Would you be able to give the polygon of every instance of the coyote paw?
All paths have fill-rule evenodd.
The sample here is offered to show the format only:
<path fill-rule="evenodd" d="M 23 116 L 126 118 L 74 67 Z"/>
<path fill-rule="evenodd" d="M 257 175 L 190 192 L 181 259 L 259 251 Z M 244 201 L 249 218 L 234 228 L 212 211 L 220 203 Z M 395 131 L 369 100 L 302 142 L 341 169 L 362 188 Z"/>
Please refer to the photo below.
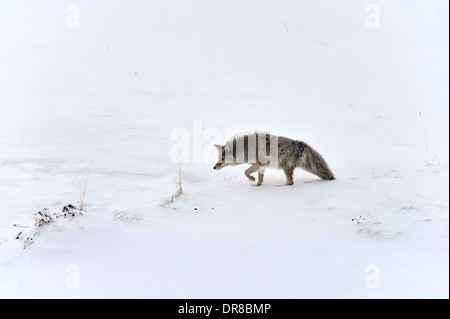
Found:
<path fill-rule="evenodd" d="M 251 181 L 255 181 L 255 178 L 253 176 L 249 175 L 247 175 L 247 178 Z"/>

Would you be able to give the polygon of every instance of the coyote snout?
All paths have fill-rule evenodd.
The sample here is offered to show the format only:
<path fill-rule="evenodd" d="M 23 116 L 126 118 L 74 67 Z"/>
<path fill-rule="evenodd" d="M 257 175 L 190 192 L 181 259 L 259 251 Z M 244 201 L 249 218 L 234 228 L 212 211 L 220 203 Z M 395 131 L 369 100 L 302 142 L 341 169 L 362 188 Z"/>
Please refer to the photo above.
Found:
<path fill-rule="evenodd" d="M 260 186 L 263 182 L 265 167 L 271 167 L 283 169 L 286 176 L 286 185 L 294 185 L 293 174 L 296 167 L 300 167 L 306 171 L 316 175 L 322 179 L 331 180 L 335 179 L 333 174 L 328 165 L 321 155 L 313 148 L 302 141 L 294 140 L 284 137 L 271 135 L 266 133 L 255 133 L 248 135 L 244 135 L 238 136 L 229 141 L 224 145 L 214 145 L 218 150 L 218 161 L 212 169 L 219 170 L 226 166 L 247 163 L 252 165 L 243 173 L 251 182 L 256 180 L 251 174 L 258 171 L 258 181 L 256 185 Z"/>

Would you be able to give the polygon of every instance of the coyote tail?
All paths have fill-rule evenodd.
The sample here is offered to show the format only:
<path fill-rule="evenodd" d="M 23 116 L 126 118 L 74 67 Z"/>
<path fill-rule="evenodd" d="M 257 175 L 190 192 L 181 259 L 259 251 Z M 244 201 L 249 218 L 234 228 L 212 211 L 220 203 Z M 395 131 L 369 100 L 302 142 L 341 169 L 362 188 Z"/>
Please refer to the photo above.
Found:
<path fill-rule="evenodd" d="M 333 173 L 324 159 L 316 150 L 304 142 L 304 160 L 300 162 L 300 167 L 309 172 L 314 174 L 318 176 L 322 179 L 331 180 L 335 179 Z"/>

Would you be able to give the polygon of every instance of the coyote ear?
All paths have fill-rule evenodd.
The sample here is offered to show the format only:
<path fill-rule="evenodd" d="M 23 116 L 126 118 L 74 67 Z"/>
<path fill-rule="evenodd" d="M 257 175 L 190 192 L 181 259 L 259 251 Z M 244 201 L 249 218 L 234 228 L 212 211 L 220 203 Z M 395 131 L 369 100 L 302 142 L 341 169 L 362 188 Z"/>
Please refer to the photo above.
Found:
<path fill-rule="evenodd" d="M 214 144 L 214 145 L 218 150 L 222 150 L 223 146 L 218 144 Z"/>

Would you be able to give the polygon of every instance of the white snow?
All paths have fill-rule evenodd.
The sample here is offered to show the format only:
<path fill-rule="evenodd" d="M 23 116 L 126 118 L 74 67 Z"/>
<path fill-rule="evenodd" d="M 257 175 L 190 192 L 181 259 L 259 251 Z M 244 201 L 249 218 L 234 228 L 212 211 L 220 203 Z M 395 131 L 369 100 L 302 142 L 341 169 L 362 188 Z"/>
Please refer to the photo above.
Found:
<path fill-rule="evenodd" d="M 248 0 L 168 1 L 73 1 L 74 7 L 60 1 L 3 0 L 0 5 L 0 298 L 449 298 L 449 197 L 448 1 L 442 0 L 374 1 L 379 11 L 379 28 L 368 28 L 367 1 L 252 1 Z M 268 170 L 262 187 L 255 187 L 243 174 L 247 164 L 213 171 L 213 161 L 204 160 L 216 152 L 213 143 L 224 143 L 231 129 L 269 129 L 282 136 L 305 141 L 321 152 L 338 179 L 326 182 L 297 168 L 293 187 L 286 186 L 283 171 Z M 81 191 L 86 183 L 85 212 L 36 227 L 33 214 L 46 208 L 59 213 L 65 204 L 79 205 Z M 170 138 L 176 129 L 189 132 L 190 162 L 181 164 L 183 194 L 176 196 L 178 163 L 169 156 L 178 141 Z M 22 231 L 35 236 L 28 246 L 16 236 Z M 208 132 L 220 133 L 216 141 Z"/>

